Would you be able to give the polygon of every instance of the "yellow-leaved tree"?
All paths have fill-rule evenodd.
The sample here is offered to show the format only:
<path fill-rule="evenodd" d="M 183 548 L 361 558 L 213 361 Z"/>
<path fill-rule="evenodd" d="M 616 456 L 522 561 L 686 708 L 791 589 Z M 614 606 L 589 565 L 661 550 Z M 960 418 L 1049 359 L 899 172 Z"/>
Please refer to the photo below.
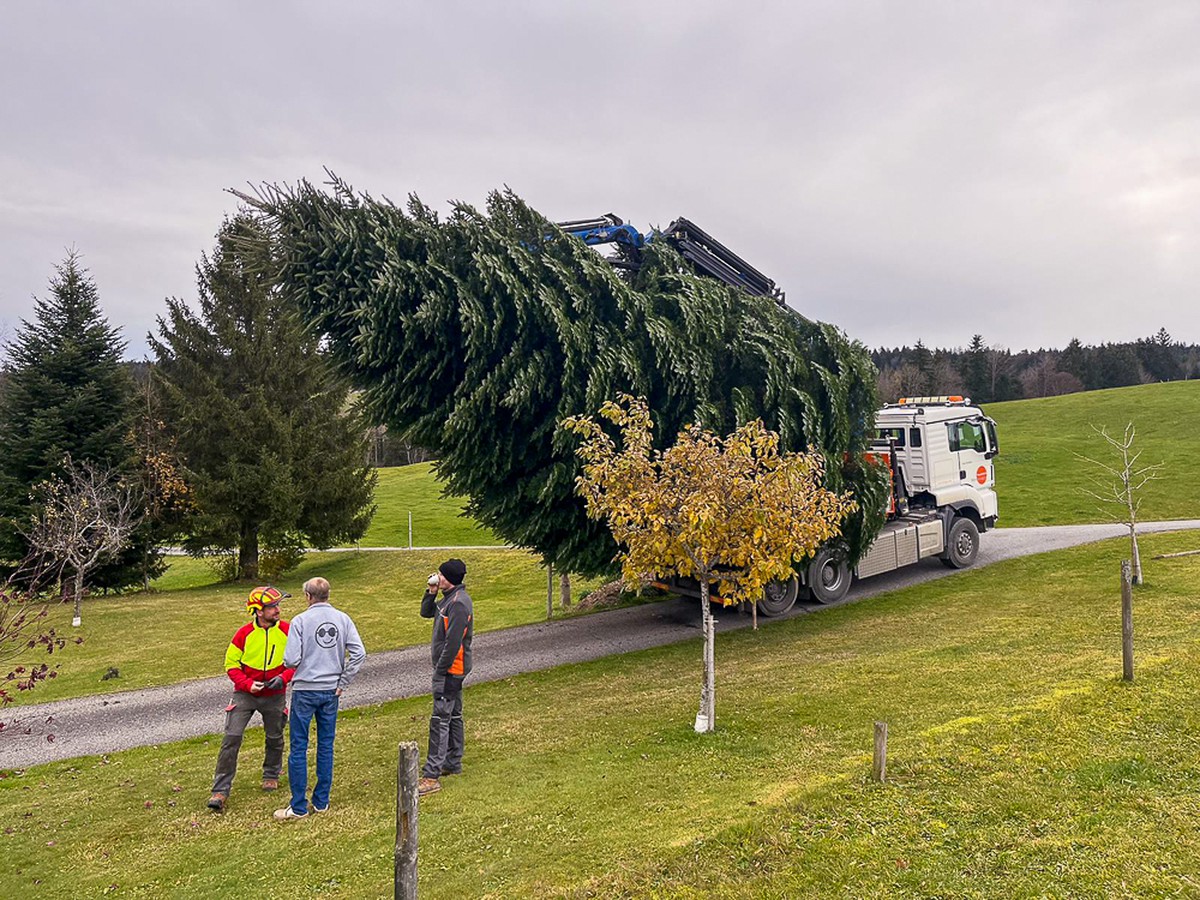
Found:
<path fill-rule="evenodd" d="M 618 556 L 627 584 L 648 576 L 692 578 L 699 582 L 704 638 L 704 677 L 696 731 L 712 731 L 715 726 L 714 624 L 709 600 L 731 604 L 759 599 L 767 583 L 793 576 L 793 563 L 812 556 L 822 544 L 838 535 L 840 522 L 857 507 L 849 495 L 833 493 L 822 486 L 823 459 L 815 453 L 780 453 L 778 436 L 755 419 L 722 438 L 693 425 L 680 432 L 674 445 L 662 451 L 654 448 L 652 419 L 645 400 L 626 395 L 604 404 L 600 414 L 620 431 L 620 448 L 593 417 L 570 417 L 562 425 L 583 438 L 576 452 L 584 466 L 576 485 L 592 518 L 606 521 L 621 549 Z"/>

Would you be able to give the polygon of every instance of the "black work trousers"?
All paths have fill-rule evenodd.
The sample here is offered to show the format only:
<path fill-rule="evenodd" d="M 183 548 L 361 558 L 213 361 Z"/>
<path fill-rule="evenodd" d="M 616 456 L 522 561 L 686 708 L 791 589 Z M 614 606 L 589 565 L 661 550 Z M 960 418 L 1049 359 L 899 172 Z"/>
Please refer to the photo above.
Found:
<path fill-rule="evenodd" d="M 260 714 L 265 730 L 265 756 L 263 766 L 263 779 L 279 780 L 283 757 L 286 695 L 282 693 L 268 697 L 257 696 L 243 691 L 235 691 L 233 698 L 226 708 L 225 732 L 218 758 L 212 791 L 229 795 L 235 775 L 244 732 L 255 712 Z"/>
<path fill-rule="evenodd" d="M 425 764 L 421 773 L 423 777 L 437 778 L 444 774 L 456 774 L 461 772 L 464 746 L 464 729 L 462 713 L 462 693 L 463 677 L 451 675 L 435 675 L 433 679 L 433 710 L 430 721 L 428 752 Z"/>

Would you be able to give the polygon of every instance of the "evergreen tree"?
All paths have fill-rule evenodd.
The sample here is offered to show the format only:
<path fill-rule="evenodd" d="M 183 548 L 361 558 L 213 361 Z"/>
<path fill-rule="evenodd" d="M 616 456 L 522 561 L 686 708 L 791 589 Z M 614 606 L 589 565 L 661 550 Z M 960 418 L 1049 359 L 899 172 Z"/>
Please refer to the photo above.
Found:
<path fill-rule="evenodd" d="M 1098 387 L 1103 388 L 1120 387 L 1143 383 L 1142 372 L 1135 348 L 1132 344 L 1121 344 L 1107 343 L 1095 349 L 1097 364 Z"/>
<path fill-rule="evenodd" d="M 212 256 L 203 256 L 197 268 L 199 315 L 178 299 L 169 299 L 167 316 L 159 319 L 159 338 L 149 337 L 158 361 L 155 371 L 188 480 L 193 507 L 185 545 L 195 553 L 236 550 L 238 578 L 257 579 L 262 548 L 293 558 L 304 545 L 323 547 L 360 538 L 370 521 L 375 474 L 366 465 L 366 432 L 360 416 L 349 400 L 349 390 L 320 350 L 318 336 L 306 331 L 295 310 L 285 304 L 272 279 L 272 248 L 256 218 L 243 214 L 223 223 Z"/>
<path fill-rule="evenodd" d="M 64 459 L 68 454 L 75 462 L 92 464 L 119 477 L 131 477 L 136 464 L 131 432 L 133 414 L 132 383 L 122 359 L 125 344 L 100 311 L 98 290 L 78 254 L 72 250 L 49 283 L 49 297 L 36 301 L 33 321 L 24 321 L 8 348 L 4 390 L 0 399 L 0 558 L 10 565 L 19 562 L 29 550 L 25 534 L 37 510 L 30 491 L 38 484 L 65 474 Z M 147 549 L 136 534 L 133 543 L 114 561 L 89 573 L 87 587 L 119 587 L 138 582 Z"/>
<path fill-rule="evenodd" d="M 912 350 L 912 361 L 918 374 L 921 395 L 935 395 L 935 367 L 933 354 L 919 338 Z"/>
<path fill-rule="evenodd" d="M 1155 381 L 1170 381 L 1179 379 L 1184 375 L 1179 354 L 1170 335 L 1163 326 L 1156 334 L 1136 342 L 1136 353 L 1139 361 L 1148 378 Z"/>
<path fill-rule="evenodd" d="M 507 541 L 534 549 L 558 569 L 584 573 L 611 568 L 616 548 L 606 528 L 588 518 L 573 488 L 578 471 L 571 440 L 558 426 L 568 415 L 591 415 L 621 392 L 646 397 L 659 435 L 673 436 L 690 423 L 722 434 L 761 416 L 786 450 L 820 449 L 828 458 L 827 487 L 854 487 L 862 510 L 846 527 L 846 540 L 852 557 L 865 549 L 881 516 L 883 479 L 857 456 L 873 430 L 877 376 L 866 350 L 833 327 L 809 321 L 767 297 L 754 297 L 693 271 L 665 241 L 646 244 L 643 263 L 633 277 L 623 277 L 590 248 L 563 233 L 509 192 L 491 194 L 485 214 L 459 203 L 446 221 L 413 197 L 406 210 L 354 194 L 339 182 L 331 195 L 303 183 L 295 189 L 269 189 L 250 201 L 269 214 L 280 246 L 281 283 L 329 342 L 331 351 L 361 387 L 373 417 L 433 452 L 450 491 L 470 498 L 468 510 Z"/>
<path fill-rule="evenodd" d="M 965 390 L 975 403 L 988 402 L 992 400 L 988 367 L 987 347 L 981 334 L 975 334 L 966 352 L 963 369 Z"/>

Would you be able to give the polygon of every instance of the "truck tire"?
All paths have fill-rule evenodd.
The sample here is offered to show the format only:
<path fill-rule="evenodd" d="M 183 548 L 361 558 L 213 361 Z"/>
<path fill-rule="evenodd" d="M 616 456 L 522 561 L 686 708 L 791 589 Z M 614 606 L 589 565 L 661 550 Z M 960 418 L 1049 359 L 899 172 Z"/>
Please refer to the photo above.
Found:
<path fill-rule="evenodd" d="M 952 523 L 948 535 L 946 549 L 940 558 L 943 564 L 948 567 L 958 569 L 970 567 L 976 560 L 979 547 L 979 533 L 974 521 L 965 517 L 956 517 Z"/>
<path fill-rule="evenodd" d="M 793 575 L 790 579 L 773 581 L 766 585 L 763 592 L 763 596 L 757 603 L 758 613 L 766 617 L 773 617 L 782 615 L 791 609 L 795 603 L 800 590 L 799 579 Z"/>
<path fill-rule="evenodd" d="M 813 599 L 819 603 L 825 604 L 837 602 L 845 597 L 850 587 L 851 577 L 849 567 L 844 558 L 828 549 L 821 549 L 807 569 L 806 580 Z"/>

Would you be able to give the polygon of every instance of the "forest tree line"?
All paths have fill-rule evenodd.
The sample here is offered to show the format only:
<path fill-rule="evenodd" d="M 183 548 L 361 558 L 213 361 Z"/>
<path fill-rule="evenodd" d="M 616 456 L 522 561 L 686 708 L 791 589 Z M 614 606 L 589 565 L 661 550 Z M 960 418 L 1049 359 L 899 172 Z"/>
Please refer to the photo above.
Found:
<path fill-rule="evenodd" d="M 982 335 L 975 334 L 967 348 L 929 349 L 919 339 L 915 346 L 873 349 L 871 356 L 879 372 L 880 401 L 893 402 L 904 396 L 963 394 L 980 403 L 1042 397 L 1155 382 L 1200 378 L 1200 345 L 1176 342 L 1163 327 L 1155 334 L 1129 342 L 1086 345 L 1075 337 L 1064 349 L 1013 350 L 986 343 Z"/>

